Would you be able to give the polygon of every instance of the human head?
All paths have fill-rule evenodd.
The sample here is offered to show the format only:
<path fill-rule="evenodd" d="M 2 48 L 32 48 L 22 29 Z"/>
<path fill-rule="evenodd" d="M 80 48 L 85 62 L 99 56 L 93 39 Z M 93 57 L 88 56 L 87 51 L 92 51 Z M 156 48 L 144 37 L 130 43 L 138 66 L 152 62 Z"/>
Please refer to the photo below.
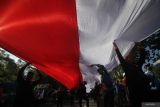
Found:
<path fill-rule="evenodd" d="M 34 73 L 30 71 L 27 73 L 26 79 L 27 81 L 31 81 L 33 78 Z"/>
<path fill-rule="evenodd" d="M 101 74 L 105 74 L 103 73 L 106 72 L 106 68 L 102 65 L 99 64 L 97 65 L 98 67 L 97 71 Z"/>

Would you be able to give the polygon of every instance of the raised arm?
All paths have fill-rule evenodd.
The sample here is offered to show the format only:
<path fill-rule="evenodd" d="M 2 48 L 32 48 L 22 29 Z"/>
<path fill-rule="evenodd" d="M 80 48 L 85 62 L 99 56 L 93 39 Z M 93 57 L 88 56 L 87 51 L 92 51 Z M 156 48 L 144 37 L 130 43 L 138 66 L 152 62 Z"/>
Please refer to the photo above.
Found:
<path fill-rule="evenodd" d="M 106 72 L 108 71 L 106 69 L 103 65 L 99 64 L 94 64 L 90 65 L 90 67 L 97 66 L 98 67 L 97 71 L 102 75 Z"/>
<path fill-rule="evenodd" d="M 104 65 L 98 64 L 94 64 L 90 65 L 90 67 L 97 66 L 98 68 L 105 69 Z"/>
<path fill-rule="evenodd" d="M 115 40 L 113 43 L 116 53 L 121 64 L 124 64 L 125 62 L 125 61 L 123 57 L 118 48 L 117 43 L 116 45 Z"/>

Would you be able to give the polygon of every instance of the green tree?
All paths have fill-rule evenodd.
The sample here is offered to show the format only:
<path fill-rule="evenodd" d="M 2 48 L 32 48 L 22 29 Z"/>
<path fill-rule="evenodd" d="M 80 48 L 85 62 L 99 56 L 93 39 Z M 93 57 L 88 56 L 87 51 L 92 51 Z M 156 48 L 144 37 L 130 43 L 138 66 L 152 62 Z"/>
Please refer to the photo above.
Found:
<path fill-rule="evenodd" d="M 17 71 L 17 65 L 14 60 L 9 57 L 9 55 L 5 50 L 1 49 L 0 50 L 0 83 L 7 82 L 11 82 L 15 80 L 16 79 Z"/>

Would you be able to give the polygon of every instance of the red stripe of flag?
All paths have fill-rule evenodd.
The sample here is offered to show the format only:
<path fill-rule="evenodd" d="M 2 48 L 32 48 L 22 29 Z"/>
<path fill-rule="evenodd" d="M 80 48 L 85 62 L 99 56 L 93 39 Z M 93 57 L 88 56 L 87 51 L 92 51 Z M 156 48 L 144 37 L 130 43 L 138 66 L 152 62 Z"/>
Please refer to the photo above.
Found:
<path fill-rule="evenodd" d="M 75 0 L 17 0 L 13 2 L 12 0 L 2 0 L 0 3 L 0 8 L 1 12 L 0 17 L 0 46 L 4 48 L 18 56 L 23 59 L 31 63 L 38 68 L 44 72 L 57 80 L 68 88 L 70 89 L 77 85 L 81 76 L 79 68 L 79 45 L 77 25 L 76 9 L 76 5 Z"/>

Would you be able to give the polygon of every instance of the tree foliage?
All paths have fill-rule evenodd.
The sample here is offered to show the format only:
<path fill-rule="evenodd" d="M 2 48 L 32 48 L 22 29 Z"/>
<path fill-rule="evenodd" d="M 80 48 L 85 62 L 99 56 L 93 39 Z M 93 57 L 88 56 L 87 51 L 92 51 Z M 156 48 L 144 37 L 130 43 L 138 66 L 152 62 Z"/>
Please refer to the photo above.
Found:
<path fill-rule="evenodd" d="M 15 60 L 10 58 L 10 55 L 12 54 L 10 54 L 6 51 L 0 48 L 0 84 L 3 83 L 7 83 L 16 81 L 17 75 L 20 68 L 25 65 L 26 62 L 20 59 L 18 59 L 15 63 Z M 44 72 L 39 71 L 38 69 L 31 65 L 27 68 L 26 72 L 28 70 L 34 72 L 35 74 L 33 80 L 37 80 L 38 78 L 38 72 L 40 72 L 43 77 L 43 80 L 40 82 L 43 84 L 48 83 L 52 85 L 53 87 L 54 85 L 54 88 L 61 86 L 62 84 L 59 83 L 59 82 L 43 73 Z"/>
<path fill-rule="evenodd" d="M 9 54 L 8 53 L 7 54 L 5 50 L 1 49 L 0 50 L 0 83 L 9 82 L 14 81 L 16 79 L 17 71 L 17 65 L 13 59 L 9 58 Z"/>

